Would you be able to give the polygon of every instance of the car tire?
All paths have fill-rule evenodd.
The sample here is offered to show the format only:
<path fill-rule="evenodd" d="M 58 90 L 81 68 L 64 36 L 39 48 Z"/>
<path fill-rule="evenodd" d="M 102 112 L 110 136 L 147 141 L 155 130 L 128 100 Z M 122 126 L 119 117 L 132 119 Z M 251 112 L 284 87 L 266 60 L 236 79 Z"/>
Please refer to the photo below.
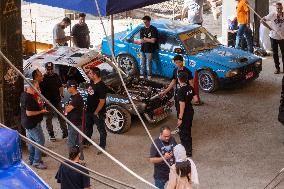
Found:
<path fill-rule="evenodd" d="M 129 112 L 122 107 L 121 107 L 117 105 L 112 105 L 106 108 L 106 115 L 105 122 L 107 130 L 113 133 L 117 133 L 116 134 L 127 132 L 130 129 L 131 125 L 131 116 Z"/>
<path fill-rule="evenodd" d="M 208 70 L 202 70 L 198 72 L 198 79 L 199 87 L 202 91 L 207 93 L 211 93 L 217 90 L 218 88 L 218 80 L 216 76 L 212 71 Z"/>
<path fill-rule="evenodd" d="M 120 67 L 126 74 L 131 76 L 136 74 L 137 72 L 137 61 L 131 56 L 126 54 L 122 54 L 117 57 L 117 60 L 118 64 Z"/>

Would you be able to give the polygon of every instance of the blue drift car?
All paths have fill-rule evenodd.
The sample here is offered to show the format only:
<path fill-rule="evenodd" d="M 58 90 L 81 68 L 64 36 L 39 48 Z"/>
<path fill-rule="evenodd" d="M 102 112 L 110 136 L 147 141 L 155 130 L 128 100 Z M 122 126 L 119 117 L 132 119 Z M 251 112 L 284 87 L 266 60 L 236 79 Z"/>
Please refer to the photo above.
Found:
<path fill-rule="evenodd" d="M 256 79 L 259 75 L 262 69 L 262 59 L 250 53 L 240 50 L 226 47 L 220 44 L 217 39 L 204 28 L 197 25 L 190 25 L 179 21 L 169 20 L 157 20 L 150 23 L 157 28 L 159 32 L 159 49 L 154 56 L 152 74 L 164 77 L 171 78 L 173 70 L 176 67 L 172 60 L 175 55 L 179 54 L 183 55 L 185 62 L 185 66 L 191 70 L 193 74 L 198 74 L 199 87 L 202 91 L 210 93 L 221 87 L 227 86 L 236 83 L 244 82 Z M 129 75 L 137 74 L 140 67 L 140 30 L 143 25 L 140 25 L 130 32 L 126 31 L 115 34 L 114 45 L 114 52 L 118 62 L 122 69 Z M 102 42 L 102 53 L 108 56 L 111 56 L 111 52 L 106 38 L 104 38 Z"/>

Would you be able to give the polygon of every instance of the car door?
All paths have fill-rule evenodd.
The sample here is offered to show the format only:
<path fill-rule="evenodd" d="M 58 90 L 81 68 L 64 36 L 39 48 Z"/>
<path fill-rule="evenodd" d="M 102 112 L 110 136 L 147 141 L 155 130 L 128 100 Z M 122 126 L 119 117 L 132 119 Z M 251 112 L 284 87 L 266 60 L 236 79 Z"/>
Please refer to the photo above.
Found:
<path fill-rule="evenodd" d="M 138 64 L 138 69 L 140 69 L 140 50 L 141 46 L 140 43 L 141 45 L 140 34 L 140 29 L 135 33 L 134 33 L 130 39 L 128 39 L 129 44 L 128 48 L 128 53 L 135 58 Z"/>
<path fill-rule="evenodd" d="M 176 67 L 176 66 L 172 60 L 178 53 L 174 52 L 176 48 L 177 49 L 182 49 L 180 50 L 184 51 L 180 45 L 180 43 L 174 35 L 169 34 L 165 32 L 159 32 L 159 51 L 158 55 L 155 55 L 159 58 L 154 57 L 153 68 L 153 73 L 164 77 L 171 78 L 172 76 L 173 71 Z"/>

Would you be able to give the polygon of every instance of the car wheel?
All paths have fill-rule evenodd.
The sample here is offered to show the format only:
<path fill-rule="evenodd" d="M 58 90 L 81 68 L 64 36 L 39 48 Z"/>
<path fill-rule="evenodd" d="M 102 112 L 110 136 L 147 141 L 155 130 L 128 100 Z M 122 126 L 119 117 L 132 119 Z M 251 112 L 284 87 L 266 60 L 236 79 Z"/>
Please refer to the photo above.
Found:
<path fill-rule="evenodd" d="M 218 80 L 214 73 L 208 70 L 201 70 L 200 72 L 199 70 L 198 76 L 199 88 L 203 91 L 207 93 L 210 93 L 216 91 L 218 87 Z"/>
<path fill-rule="evenodd" d="M 137 63 L 136 61 L 132 56 L 124 54 L 125 55 L 119 55 L 117 58 L 117 60 L 118 64 L 124 72 L 128 75 L 135 75 L 137 70 Z"/>
<path fill-rule="evenodd" d="M 129 130 L 131 125 L 131 116 L 129 112 L 123 108 L 119 106 L 115 105 L 113 105 L 106 108 L 106 116 L 105 121 L 107 130 L 113 133 L 123 133 Z"/>

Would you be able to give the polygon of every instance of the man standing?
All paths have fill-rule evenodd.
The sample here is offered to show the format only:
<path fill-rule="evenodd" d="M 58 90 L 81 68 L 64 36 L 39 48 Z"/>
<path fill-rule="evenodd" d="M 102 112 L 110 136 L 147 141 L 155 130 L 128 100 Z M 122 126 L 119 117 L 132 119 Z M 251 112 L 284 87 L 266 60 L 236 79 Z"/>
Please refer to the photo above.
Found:
<path fill-rule="evenodd" d="M 62 20 L 62 21 L 54 26 L 53 31 L 53 47 L 64 46 L 68 46 L 67 40 L 68 41 L 72 38 L 69 36 L 65 36 L 65 32 L 64 29 L 68 27 L 71 23 L 71 22 L 70 18 L 66 17 Z"/>
<path fill-rule="evenodd" d="M 253 43 L 252 34 L 250 30 L 249 23 L 250 25 L 250 12 L 249 8 L 247 4 L 248 4 L 247 0 L 236 0 L 238 1 L 237 8 L 237 20 L 239 24 L 239 26 L 236 38 L 236 43 L 235 48 L 240 48 L 240 46 L 243 35 L 245 35 L 247 46 L 249 52 L 253 53 Z"/>
<path fill-rule="evenodd" d="M 56 182 L 61 184 L 61 189 L 91 189 L 90 180 L 90 178 L 70 168 L 63 164 L 61 164 L 55 178 L 58 181 Z M 77 163 L 79 163 L 80 159 L 80 152 L 79 147 L 74 146 L 76 147 L 71 148 L 69 154 L 69 158 L 72 162 Z M 87 174 L 89 174 L 88 171 L 76 165 L 67 163 L 71 166 Z"/>
<path fill-rule="evenodd" d="M 89 48 L 90 44 L 90 38 L 89 34 L 90 32 L 88 27 L 85 21 L 86 14 L 82 13 L 80 13 L 79 16 L 79 22 L 72 27 L 72 29 L 71 33 L 72 39 L 74 46 L 81 48 Z"/>
<path fill-rule="evenodd" d="M 104 149 L 105 149 L 106 145 L 106 139 L 107 135 L 105 127 L 105 122 L 106 100 L 107 88 L 103 81 L 101 79 L 101 72 L 99 68 L 97 67 L 92 67 L 94 68 L 90 68 L 90 70 L 88 73 L 88 77 L 90 78 L 91 82 L 89 86 L 87 87 L 88 95 L 87 100 L 86 121 L 86 134 L 90 139 L 92 136 L 93 131 L 93 127 L 94 123 L 96 125 L 100 135 L 100 141 L 99 146 Z M 89 145 L 88 141 L 86 139 L 84 142 L 85 145 Z M 97 155 L 101 154 L 100 150 Z"/>
<path fill-rule="evenodd" d="M 180 88 L 178 89 L 177 96 L 178 108 L 177 112 L 178 116 L 178 120 L 177 124 L 179 128 L 180 132 L 179 132 L 181 143 L 185 148 L 186 150 L 186 154 L 188 157 L 192 157 L 192 142 L 191 131 L 192 123 L 194 112 L 191 102 L 193 100 L 194 102 L 198 101 L 198 97 L 196 96 L 192 87 L 193 86 L 191 86 L 187 84 L 188 78 L 188 76 L 186 72 L 180 72 L 178 75 L 178 81 L 180 85 Z"/>
<path fill-rule="evenodd" d="M 80 94 L 77 89 L 77 85 L 76 81 L 72 80 L 69 80 L 66 86 L 68 91 L 71 95 L 69 101 L 69 102 L 65 107 L 65 114 L 67 114 L 67 118 L 79 129 L 81 130 L 82 124 L 82 118 L 84 103 L 82 96 Z M 68 140 L 67 145 L 68 143 L 69 150 L 74 147 L 76 146 L 80 146 L 81 154 L 80 160 L 84 160 L 81 144 L 79 141 L 79 135 L 77 131 L 70 125 L 68 125 Z"/>
<path fill-rule="evenodd" d="M 59 77 L 55 72 L 54 74 L 54 66 L 52 62 L 45 63 L 46 73 L 44 76 L 43 80 L 40 84 L 40 88 L 42 93 L 45 98 L 47 98 L 54 107 L 62 113 L 62 109 L 61 100 L 63 97 L 63 87 L 61 81 Z M 48 106 L 49 113 L 48 113 L 46 121 L 46 127 L 50 137 L 50 141 L 56 141 L 56 139 L 54 133 L 52 121 L 53 117 L 57 114 L 56 112 L 52 110 L 52 108 Z M 63 133 L 63 138 L 67 138 L 68 134 L 66 126 L 66 122 L 64 120 L 61 116 L 57 115 L 60 125 L 60 127 Z"/>
<path fill-rule="evenodd" d="M 32 76 L 33 80 L 37 81 L 39 84 L 43 81 L 43 76 L 40 70 L 39 69 L 35 69 L 32 73 Z"/>
<path fill-rule="evenodd" d="M 186 72 L 188 77 L 187 79 L 187 83 L 193 87 L 194 85 L 194 83 L 192 73 L 188 68 L 184 67 L 183 57 L 181 55 L 177 55 L 175 56 L 174 56 L 173 60 L 177 67 L 177 68 L 174 69 L 172 76 L 172 80 L 168 87 L 162 92 L 159 94 L 162 96 L 166 95 L 169 91 L 175 87 L 175 91 L 174 95 L 176 110 L 178 110 L 179 102 L 178 104 L 177 97 L 177 92 L 180 87 L 180 85 L 177 80 L 178 79 L 177 77 L 180 72 Z"/>
<path fill-rule="evenodd" d="M 188 22 L 194 24 L 202 25 L 203 21 L 203 0 L 185 0 L 184 3 L 181 15 L 181 19 L 182 21 L 185 17 L 187 11 L 188 14 Z"/>
<path fill-rule="evenodd" d="M 276 12 L 273 12 L 269 14 L 262 19 L 264 21 L 271 21 L 271 28 L 269 36 L 270 36 L 272 49 L 273 51 L 273 57 L 275 65 L 276 71 L 273 73 L 278 74 L 280 73 L 280 65 L 278 51 L 278 45 L 279 45 L 281 52 L 282 56 L 283 68 L 283 73 L 284 71 L 284 58 L 283 60 L 284 52 L 284 37 L 283 39 L 284 33 L 284 16 L 282 3 L 276 3 Z"/>
<path fill-rule="evenodd" d="M 140 66 L 141 64 L 140 73 L 140 78 L 146 78 L 146 76 L 145 72 L 147 71 L 147 75 L 149 80 L 151 79 L 152 71 L 152 61 L 154 52 L 158 49 L 157 39 L 158 39 L 158 29 L 150 24 L 151 19 L 149 16 L 145 16 L 142 18 L 143 24 L 144 22 L 144 27 L 142 27 L 140 31 L 141 46 L 140 59 L 141 61 Z"/>
<path fill-rule="evenodd" d="M 47 110 L 41 108 L 36 100 L 35 101 L 34 94 L 36 93 L 34 89 L 30 86 L 26 87 L 26 91 L 22 93 L 20 100 L 21 112 L 21 122 L 22 126 L 26 129 L 26 133 L 27 137 L 28 138 L 39 144 L 43 146 L 45 142 L 45 140 L 43 132 L 40 124 L 43 118 L 43 113 L 47 113 Z M 47 166 L 43 164 L 41 157 L 41 151 L 33 146 L 33 145 L 29 144 L 28 146 L 29 154 L 29 164 L 39 169 L 45 169 L 48 167 Z M 31 83 L 39 90 L 39 86 L 37 81 L 32 81 Z"/>
<path fill-rule="evenodd" d="M 164 187 L 166 183 L 169 179 L 169 175 L 170 169 L 158 152 L 154 145 L 155 144 L 151 144 L 150 151 L 150 162 L 154 164 L 154 174 L 155 186 L 160 189 L 164 189 Z M 161 153 L 170 165 L 172 165 L 176 162 L 174 162 L 173 149 L 176 144 L 177 144 L 175 140 L 171 135 L 171 131 L 169 127 L 165 126 L 160 128 L 160 136 L 154 140 L 155 143 Z"/>

